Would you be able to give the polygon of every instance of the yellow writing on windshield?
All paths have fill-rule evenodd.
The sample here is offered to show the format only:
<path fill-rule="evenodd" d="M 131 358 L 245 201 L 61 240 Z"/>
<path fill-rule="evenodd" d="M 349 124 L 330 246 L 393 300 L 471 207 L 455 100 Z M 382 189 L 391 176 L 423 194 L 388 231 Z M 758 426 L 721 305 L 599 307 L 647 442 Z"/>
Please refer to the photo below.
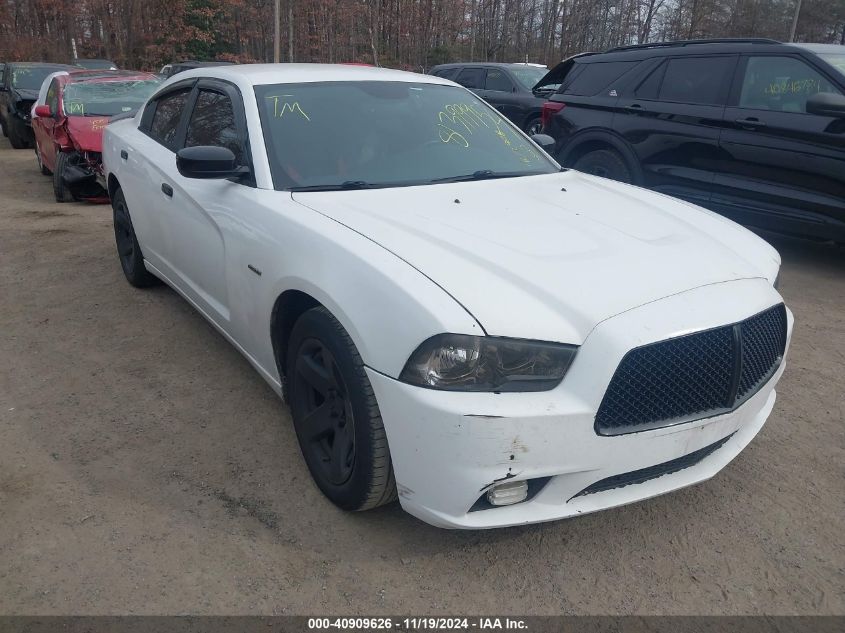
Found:
<path fill-rule="evenodd" d="M 303 110 L 297 101 L 290 101 L 295 98 L 293 95 L 273 95 L 265 98 L 273 102 L 273 118 L 282 118 L 287 114 L 292 114 L 301 117 L 310 122 L 310 118 Z"/>
<path fill-rule="evenodd" d="M 470 148 L 470 139 L 477 133 L 491 132 L 505 145 L 514 152 L 522 163 L 531 163 L 541 158 L 536 150 L 511 128 L 503 122 L 502 118 L 472 104 L 459 104 L 448 104 L 438 114 L 438 128 L 440 140 L 444 143 L 453 143 L 464 148 Z"/>
<path fill-rule="evenodd" d="M 84 103 L 80 102 L 70 102 L 66 105 L 67 115 L 84 115 Z"/>

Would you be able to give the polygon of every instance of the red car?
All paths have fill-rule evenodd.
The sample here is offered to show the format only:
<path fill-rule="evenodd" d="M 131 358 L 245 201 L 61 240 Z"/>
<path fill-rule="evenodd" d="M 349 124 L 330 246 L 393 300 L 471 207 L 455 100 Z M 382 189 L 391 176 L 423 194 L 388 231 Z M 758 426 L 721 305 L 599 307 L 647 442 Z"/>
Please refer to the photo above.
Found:
<path fill-rule="evenodd" d="M 57 202 L 77 200 L 108 201 L 102 182 L 102 143 L 103 131 L 111 118 L 118 115 L 133 115 L 163 81 L 155 74 L 130 71 L 82 71 L 54 77 L 48 89 L 45 104 L 35 107 L 32 123 L 35 139 L 35 150 L 39 166 L 44 175 L 53 175 L 54 190 Z"/>

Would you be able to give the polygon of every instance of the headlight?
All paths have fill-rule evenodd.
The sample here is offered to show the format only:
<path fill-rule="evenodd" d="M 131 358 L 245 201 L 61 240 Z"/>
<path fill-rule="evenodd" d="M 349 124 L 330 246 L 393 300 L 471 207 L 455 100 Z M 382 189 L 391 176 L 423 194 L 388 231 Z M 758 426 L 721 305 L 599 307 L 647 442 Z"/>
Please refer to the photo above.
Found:
<path fill-rule="evenodd" d="M 487 392 L 543 391 L 552 389 L 559 384 L 566 373 L 577 351 L 577 346 L 514 339 L 451 334 L 441 334 L 427 340 L 411 355 L 400 376 L 400 380 L 414 385 L 441 390 Z"/>

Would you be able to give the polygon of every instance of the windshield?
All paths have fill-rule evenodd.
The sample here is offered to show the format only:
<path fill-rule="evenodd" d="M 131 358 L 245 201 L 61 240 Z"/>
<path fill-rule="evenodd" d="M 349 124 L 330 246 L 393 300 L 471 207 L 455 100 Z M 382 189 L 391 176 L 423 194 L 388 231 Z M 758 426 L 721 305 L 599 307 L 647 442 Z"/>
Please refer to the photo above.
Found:
<path fill-rule="evenodd" d="M 517 79 L 525 88 L 530 89 L 534 87 L 548 72 L 548 68 L 543 68 L 531 66 L 511 66 L 510 71 L 515 75 Z"/>
<path fill-rule="evenodd" d="M 459 179 L 532 175 L 557 172 L 555 164 L 532 142 L 481 100 L 462 88 L 435 83 L 378 82 L 336 82 L 266 85 L 255 88 L 269 160 L 276 189 L 316 188 L 320 186 L 346 188 L 405 186 Z"/>
<path fill-rule="evenodd" d="M 63 108 L 66 116 L 110 116 L 137 110 L 163 81 L 159 77 L 140 80 L 107 81 L 70 83 L 65 86 L 63 96 Z"/>
<path fill-rule="evenodd" d="M 835 68 L 843 75 L 845 76 L 845 53 L 840 54 L 819 54 L 819 56 L 830 64 Z"/>
<path fill-rule="evenodd" d="M 12 67 L 12 74 L 11 83 L 13 87 L 18 89 L 38 91 L 46 78 L 53 73 L 61 69 L 61 67 L 43 67 L 38 66 L 34 67 Z"/>

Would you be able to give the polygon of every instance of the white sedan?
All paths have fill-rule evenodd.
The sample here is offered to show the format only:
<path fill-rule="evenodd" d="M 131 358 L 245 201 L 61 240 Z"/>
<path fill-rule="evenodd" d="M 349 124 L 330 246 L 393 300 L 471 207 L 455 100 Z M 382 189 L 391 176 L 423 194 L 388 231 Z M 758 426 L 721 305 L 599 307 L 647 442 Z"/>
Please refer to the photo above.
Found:
<path fill-rule="evenodd" d="M 641 500 L 710 478 L 733 459 L 760 430 L 773 407 L 794 319 L 774 287 L 781 261 L 776 251 L 747 230 L 706 210 L 655 193 L 560 168 L 539 146 L 466 89 L 436 77 L 354 66 L 259 65 L 203 68 L 171 78 L 133 118 L 110 123 L 104 136 L 104 157 L 120 262 L 129 283 L 140 287 L 163 281 L 177 291 L 221 332 L 289 404 L 304 459 L 319 489 L 340 508 L 363 511 L 399 498 L 405 511 L 442 527 L 487 528 L 558 519 Z"/>

